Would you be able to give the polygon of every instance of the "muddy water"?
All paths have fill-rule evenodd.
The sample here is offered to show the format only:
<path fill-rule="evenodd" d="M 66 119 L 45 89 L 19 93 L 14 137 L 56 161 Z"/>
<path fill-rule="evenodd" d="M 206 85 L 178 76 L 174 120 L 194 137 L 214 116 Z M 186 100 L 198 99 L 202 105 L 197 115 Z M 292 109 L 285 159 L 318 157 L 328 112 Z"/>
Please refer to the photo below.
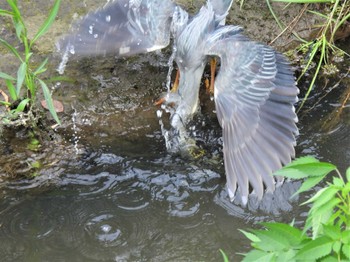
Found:
<path fill-rule="evenodd" d="M 205 153 L 197 159 L 167 154 L 156 111 L 160 109 L 152 104 L 165 89 L 165 81 L 167 73 L 167 52 L 126 59 L 104 58 L 93 58 L 71 62 L 64 73 L 76 81 L 72 83 L 61 83 L 54 92 L 55 99 L 62 101 L 66 112 L 60 116 L 64 125 L 51 134 L 51 140 L 36 150 L 27 149 L 28 137 L 22 132 L 5 132 L 0 144 L 1 156 L 0 179 L 0 253 L 2 261 L 220 261 L 219 248 L 223 249 L 233 261 L 239 261 L 241 257 L 235 253 L 249 250 L 249 243 L 237 229 L 255 227 L 262 221 L 278 221 L 289 222 L 295 217 L 297 224 L 302 224 L 306 213 L 298 207 L 300 200 L 287 201 L 288 197 L 298 187 L 298 182 L 287 182 L 276 194 L 273 200 L 267 198 L 258 206 L 251 202 L 246 210 L 229 202 L 226 195 L 221 146 L 221 132 L 214 113 L 214 105 L 205 93 L 201 91 L 201 113 L 197 115 L 191 124 L 192 135 Z M 341 101 L 348 92 L 350 77 L 344 75 L 350 65 L 345 62 L 339 75 L 345 76 L 337 88 L 328 88 L 326 96 L 315 94 L 300 113 L 300 134 L 297 155 L 314 155 L 323 160 L 336 163 L 342 171 L 350 164 L 349 137 L 350 123 L 349 102 L 343 105 Z M 31 179 L 3 179 L 7 175 L 18 173 L 21 169 L 23 173 L 37 172 L 41 175 Z M 42 168 L 38 170 L 26 169 L 33 160 L 42 163 Z M 53 57 L 52 67 L 58 66 L 59 59 Z M 329 87 L 336 85 L 338 79 L 330 79 Z M 317 85 L 323 86 L 326 80 L 321 78 Z M 167 125 L 167 115 L 163 113 L 162 120 Z"/>

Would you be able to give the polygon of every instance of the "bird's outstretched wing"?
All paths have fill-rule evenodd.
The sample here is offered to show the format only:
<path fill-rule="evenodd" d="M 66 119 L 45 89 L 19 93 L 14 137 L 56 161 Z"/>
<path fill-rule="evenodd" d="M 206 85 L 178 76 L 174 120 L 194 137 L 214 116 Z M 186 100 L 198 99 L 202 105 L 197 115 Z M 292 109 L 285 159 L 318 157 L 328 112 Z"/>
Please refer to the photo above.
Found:
<path fill-rule="evenodd" d="M 233 27 L 230 33 L 225 26 L 208 38 L 208 55 L 220 56 L 221 62 L 221 67 L 215 82 L 215 88 L 214 95 L 218 120 L 223 130 L 223 148 L 228 190 L 232 201 L 238 188 L 244 204 L 248 201 L 249 184 L 260 200 L 264 193 L 264 184 L 267 191 L 273 191 L 275 187 L 275 179 L 271 174 L 294 157 L 295 135 L 299 132 L 296 126 L 297 118 L 293 105 L 297 100 L 298 89 L 290 66 L 284 57 L 269 47 L 249 40 L 239 33 L 237 28 Z"/>
<path fill-rule="evenodd" d="M 232 5 L 233 1 L 234 0 L 208 0 L 208 4 L 209 3 L 212 5 L 214 12 L 216 16 L 216 20 L 218 21 L 220 25 L 225 25 L 225 20 Z"/>
<path fill-rule="evenodd" d="M 104 55 L 110 53 L 123 56 L 148 52 L 163 48 L 169 44 L 171 19 L 175 5 L 171 0 L 111 0 L 104 7 L 94 12 L 90 13 L 74 25 L 71 33 L 63 38 L 59 43 L 59 48 L 64 51 L 68 46 L 75 54 L 86 55 Z"/>

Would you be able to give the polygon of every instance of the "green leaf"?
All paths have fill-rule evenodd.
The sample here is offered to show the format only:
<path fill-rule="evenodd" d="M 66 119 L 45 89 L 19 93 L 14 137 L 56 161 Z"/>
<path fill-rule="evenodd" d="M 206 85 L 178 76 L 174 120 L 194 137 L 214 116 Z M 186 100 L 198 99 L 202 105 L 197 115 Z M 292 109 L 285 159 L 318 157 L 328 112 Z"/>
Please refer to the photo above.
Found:
<path fill-rule="evenodd" d="M 350 229 L 348 229 L 342 232 L 342 241 L 345 245 L 346 244 L 350 245 Z"/>
<path fill-rule="evenodd" d="M 225 262 L 229 262 L 229 260 L 227 256 L 223 250 L 221 249 L 219 250 L 223 258 L 223 261 Z"/>
<path fill-rule="evenodd" d="M 24 26 L 21 22 L 18 22 L 15 26 L 16 34 L 17 38 L 22 42 L 22 40 L 21 35 L 25 27 Z"/>
<path fill-rule="evenodd" d="M 30 100 L 31 99 L 27 98 L 23 100 L 22 100 L 19 104 L 15 110 L 16 113 L 23 112 L 26 106 L 30 101 Z"/>
<path fill-rule="evenodd" d="M 11 99 L 15 101 L 16 100 L 18 99 L 17 92 L 16 94 L 16 89 L 12 82 L 9 80 L 5 80 L 6 85 L 10 95 Z"/>
<path fill-rule="evenodd" d="M 0 104 L 4 106 L 11 106 L 11 103 L 3 101 L 0 100 Z M 2 120 L 1 117 L 0 120 Z"/>
<path fill-rule="evenodd" d="M 326 202 L 322 205 L 318 206 L 314 206 L 310 209 L 310 213 L 313 215 L 316 215 L 325 213 L 330 212 L 333 214 L 334 209 L 341 201 L 341 199 L 337 198 L 332 198 L 332 199 Z"/>
<path fill-rule="evenodd" d="M 350 167 L 348 167 L 346 171 L 346 174 L 347 182 L 350 182 Z"/>
<path fill-rule="evenodd" d="M 19 96 L 23 83 L 25 79 L 26 74 L 27 66 L 26 62 L 23 62 L 20 66 L 17 72 L 17 76 L 16 91 L 17 96 Z"/>
<path fill-rule="evenodd" d="M 306 191 L 312 188 L 316 185 L 322 180 L 323 180 L 326 175 L 314 177 L 310 177 L 302 183 L 301 187 L 291 196 L 294 197 L 296 195 Z"/>
<path fill-rule="evenodd" d="M 7 0 L 7 1 L 11 8 L 13 12 L 13 16 L 16 22 L 17 21 L 21 18 L 21 16 L 20 12 L 17 6 L 17 1 L 9 0 Z"/>
<path fill-rule="evenodd" d="M 50 92 L 45 82 L 44 82 L 40 79 L 38 79 L 39 82 L 42 88 L 44 95 L 45 99 L 47 103 L 48 108 L 51 114 L 55 120 L 59 125 L 61 124 L 56 112 L 54 108 L 54 107 Z"/>
<path fill-rule="evenodd" d="M 273 253 L 268 253 L 263 251 L 257 250 L 253 250 L 248 253 L 247 253 L 242 261 L 243 262 L 270 262 L 274 260 L 272 260 L 275 256 L 275 254 Z"/>
<path fill-rule="evenodd" d="M 312 202 L 319 201 L 317 200 L 321 199 L 322 203 L 331 199 L 338 191 L 339 190 L 333 187 L 327 187 L 323 188 L 319 191 L 312 197 L 308 200 L 301 204 L 304 205 Z"/>
<path fill-rule="evenodd" d="M 34 75 L 37 75 L 46 71 L 46 68 L 44 68 L 46 65 L 48 61 L 48 58 L 47 58 L 38 66 L 39 67 L 35 70 Z"/>
<path fill-rule="evenodd" d="M 255 230 L 251 231 L 262 241 L 258 242 L 255 242 L 255 246 L 259 249 L 266 251 L 279 251 L 290 247 L 290 245 L 285 235 L 281 235 L 276 232 L 268 230 Z"/>
<path fill-rule="evenodd" d="M 334 241 L 328 237 L 324 236 L 321 237 L 316 239 L 308 243 L 298 251 L 295 258 L 298 260 L 303 260 L 301 261 L 310 260 L 316 260 L 327 255 L 331 253 L 333 243 Z"/>
<path fill-rule="evenodd" d="M 345 198 L 346 198 L 347 194 L 348 196 L 350 192 L 350 182 L 347 182 L 342 190 L 342 197 Z"/>
<path fill-rule="evenodd" d="M 22 62 L 23 62 L 22 58 L 15 48 L 6 41 L 1 38 L 0 39 L 0 44 L 1 44 L 6 48 L 14 55 Z"/>
<path fill-rule="evenodd" d="M 34 37 L 32 40 L 31 44 L 32 44 L 40 37 L 48 31 L 55 19 L 58 12 L 61 0 L 56 0 L 52 9 L 51 10 L 49 15 Z"/>
<path fill-rule="evenodd" d="M 307 230 L 311 228 L 312 229 L 312 233 L 313 239 L 317 237 L 319 234 L 320 233 L 322 224 L 321 225 L 320 221 L 323 221 L 323 216 L 313 216 L 309 215 L 306 220 L 303 232 L 305 234 Z"/>
<path fill-rule="evenodd" d="M 311 156 L 307 156 L 303 157 L 300 157 L 294 160 L 285 166 L 286 167 L 288 168 L 289 167 L 295 166 L 303 164 L 316 163 L 317 163 L 321 162 L 317 159 Z"/>
<path fill-rule="evenodd" d="M 17 80 L 13 77 L 3 72 L 0 72 L 0 78 L 2 78 L 8 80 L 14 81 Z"/>
<path fill-rule="evenodd" d="M 342 236 L 340 228 L 338 226 L 330 225 L 324 225 L 323 228 L 324 234 L 334 240 L 337 240 L 341 239 Z"/>
<path fill-rule="evenodd" d="M 337 177 L 333 177 L 333 183 L 336 187 L 341 188 L 345 187 L 344 186 L 344 181 L 341 179 Z"/>
<path fill-rule="evenodd" d="M 329 255 L 325 257 L 320 260 L 320 262 L 339 262 L 339 260 L 333 256 L 331 255 Z"/>
<path fill-rule="evenodd" d="M 249 232 L 247 232 L 243 230 L 239 229 L 240 232 L 244 234 L 247 238 L 253 242 L 258 242 L 262 241 L 254 234 Z"/>
<path fill-rule="evenodd" d="M 276 261 L 281 262 L 287 262 L 285 261 L 291 262 L 296 260 L 294 258 L 296 254 L 296 250 L 292 249 L 288 249 L 290 250 L 284 250 L 277 253 L 276 256 L 277 257 Z"/>
<path fill-rule="evenodd" d="M 14 13 L 13 12 L 1 9 L 0 10 L 0 16 L 8 16 L 13 17 Z"/>
<path fill-rule="evenodd" d="M 315 209 L 332 200 L 334 200 L 336 193 L 340 191 L 339 190 L 333 186 L 329 186 L 331 187 L 326 188 L 326 190 L 316 198 L 315 199 L 311 198 L 311 199 L 305 202 L 305 203 L 314 202 L 312 208 Z"/>
<path fill-rule="evenodd" d="M 277 171 L 274 175 L 278 175 L 290 178 L 297 179 L 308 177 L 323 176 L 336 169 L 336 166 L 333 165 L 329 163 L 321 162 L 311 162 L 313 163 L 294 164 L 291 166 L 287 166 Z"/>
<path fill-rule="evenodd" d="M 335 224 L 335 221 L 338 220 L 337 224 L 339 221 L 338 217 L 339 218 L 342 214 L 342 211 L 338 209 L 334 214 L 332 214 L 328 221 L 329 224 L 331 225 Z"/>
<path fill-rule="evenodd" d="M 272 175 L 277 176 L 281 176 L 294 179 L 300 179 L 308 177 L 308 174 L 305 173 L 294 168 L 289 168 L 285 167 L 277 171 Z"/>
<path fill-rule="evenodd" d="M 341 246 L 342 248 L 342 243 L 339 241 L 335 241 L 332 248 L 334 252 L 337 252 L 335 253 L 340 254 Z"/>
<path fill-rule="evenodd" d="M 350 244 L 344 244 L 342 248 L 342 252 L 349 260 L 350 258 Z"/>
<path fill-rule="evenodd" d="M 315 238 L 322 232 L 323 228 L 323 224 L 328 224 L 331 217 L 333 213 L 333 210 L 335 207 L 341 200 L 337 198 L 332 199 L 332 200 L 317 208 L 312 208 L 309 213 L 309 216 L 307 220 L 310 218 L 312 222 L 313 235 L 313 239 Z"/>
<path fill-rule="evenodd" d="M 300 244 L 301 241 L 305 238 L 303 235 L 302 231 L 287 224 L 279 223 L 275 222 L 273 223 L 262 223 L 267 229 L 276 233 L 282 236 L 284 236 L 289 243 L 294 246 Z"/>

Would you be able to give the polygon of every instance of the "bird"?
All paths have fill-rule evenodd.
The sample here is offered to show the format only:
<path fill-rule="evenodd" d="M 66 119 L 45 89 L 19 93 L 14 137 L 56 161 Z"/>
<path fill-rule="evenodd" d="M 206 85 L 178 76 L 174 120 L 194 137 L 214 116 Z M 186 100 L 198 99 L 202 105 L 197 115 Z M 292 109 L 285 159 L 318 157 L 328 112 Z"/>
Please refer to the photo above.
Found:
<path fill-rule="evenodd" d="M 168 93 L 163 102 L 173 107 L 170 117 L 171 128 L 178 145 L 185 144 L 188 139 L 187 125 L 199 109 L 199 90 L 203 73 L 209 58 L 217 58 L 220 62 L 220 68 L 215 78 L 213 100 L 218 121 L 222 129 L 223 156 L 226 178 L 226 187 L 230 200 L 239 199 L 244 206 L 252 194 L 260 201 L 267 192 L 273 193 L 276 187 L 283 183 L 283 178 L 272 174 L 291 161 L 295 156 L 296 139 L 298 135 L 297 118 L 294 105 L 298 100 L 298 89 L 292 68 L 286 57 L 269 46 L 250 39 L 244 35 L 242 27 L 235 25 L 226 25 L 226 18 L 234 0 L 207 0 L 196 14 L 191 15 L 172 0 L 110 0 L 102 7 L 88 14 L 73 25 L 71 31 L 60 39 L 58 45 L 60 51 L 69 50 L 73 54 L 85 56 L 113 54 L 117 56 L 128 56 L 151 52 L 162 49 L 173 43 L 174 59 L 180 74 L 177 90 Z"/>

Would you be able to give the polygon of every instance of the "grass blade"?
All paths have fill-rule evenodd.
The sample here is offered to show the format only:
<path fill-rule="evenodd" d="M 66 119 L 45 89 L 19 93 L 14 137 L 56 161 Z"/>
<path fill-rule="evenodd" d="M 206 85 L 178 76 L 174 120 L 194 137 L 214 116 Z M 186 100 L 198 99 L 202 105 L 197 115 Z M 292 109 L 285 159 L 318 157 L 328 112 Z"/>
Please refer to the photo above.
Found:
<path fill-rule="evenodd" d="M 0 78 L 2 78 L 6 80 L 16 81 L 14 80 L 17 80 L 13 77 L 5 73 L 1 72 L 0 73 Z"/>
<path fill-rule="evenodd" d="M 8 16 L 13 17 L 14 13 L 6 10 L 0 9 L 0 15 L 3 16 Z"/>
<path fill-rule="evenodd" d="M 17 76 L 16 91 L 17 96 L 19 96 L 20 92 L 21 89 L 26 75 L 27 65 L 24 61 L 20 66 L 17 72 Z"/>
<path fill-rule="evenodd" d="M 13 54 L 22 62 L 23 62 L 22 58 L 15 48 L 6 41 L 4 39 L 0 38 L 0 44 L 1 44 L 6 48 Z"/>
<path fill-rule="evenodd" d="M 3 101 L 0 101 L 0 105 L 7 106 L 11 106 L 11 103 Z"/>
<path fill-rule="evenodd" d="M 31 99 L 27 98 L 23 100 L 22 100 L 15 110 L 16 114 L 17 113 L 23 112 L 26 106 L 30 101 L 30 100 Z"/>
<path fill-rule="evenodd" d="M 282 31 L 284 29 L 284 25 L 282 25 L 282 24 L 275 13 L 270 3 L 270 0 L 266 0 L 266 2 L 268 6 L 270 12 L 274 18 L 276 22 Z"/>
<path fill-rule="evenodd" d="M 47 105 L 50 112 L 54 119 L 59 125 L 61 124 L 56 112 L 54 108 L 54 107 L 51 95 L 49 89 L 46 84 L 45 82 L 44 82 L 40 79 L 38 79 L 39 82 L 42 88 Z"/>
<path fill-rule="evenodd" d="M 52 9 L 49 15 L 45 21 L 36 34 L 32 40 L 31 44 L 32 44 L 40 37 L 47 32 L 47 31 L 51 26 L 55 19 L 58 12 L 61 0 L 56 0 Z"/>
<path fill-rule="evenodd" d="M 16 1 L 8 0 L 7 1 L 13 11 L 13 17 L 17 18 L 16 19 L 16 20 L 20 18 L 21 16 L 20 12 L 17 6 L 17 2 Z"/>
<path fill-rule="evenodd" d="M 221 249 L 220 248 L 220 252 L 222 256 L 224 262 L 229 262 L 229 260 L 227 256 L 223 250 Z"/>
<path fill-rule="evenodd" d="M 46 65 L 48 61 L 48 58 L 46 58 L 39 66 L 36 70 L 35 69 L 34 75 L 37 75 L 46 71 L 46 68 L 44 68 Z"/>
<path fill-rule="evenodd" d="M 20 22 L 18 22 L 17 24 L 16 22 L 15 29 L 17 38 L 22 42 L 22 40 L 21 35 L 24 29 L 25 29 L 24 25 Z"/>
<path fill-rule="evenodd" d="M 16 99 L 17 101 L 18 95 L 17 97 L 16 89 L 13 84 L 11 80 L 6 79 L 5 81 L 10 95 L 11 99 L 15 101 Z"/>

